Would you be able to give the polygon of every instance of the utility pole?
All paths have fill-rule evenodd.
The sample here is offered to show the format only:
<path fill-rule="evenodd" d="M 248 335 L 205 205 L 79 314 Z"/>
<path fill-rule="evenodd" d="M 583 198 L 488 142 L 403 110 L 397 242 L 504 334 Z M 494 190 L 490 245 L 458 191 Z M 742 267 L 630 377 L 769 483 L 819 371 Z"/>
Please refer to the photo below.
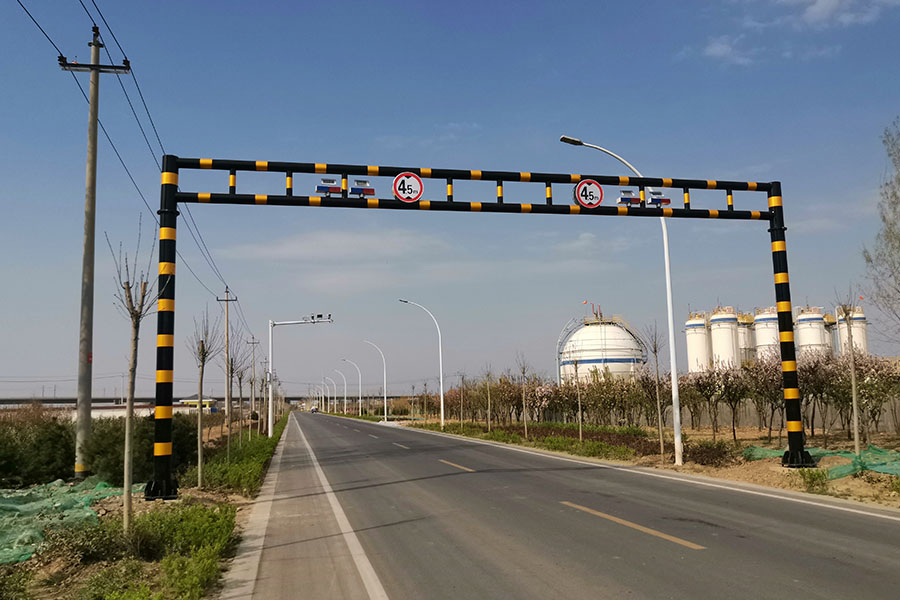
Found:
<path fill-rule="evenodd" d="M 83 478 L 87 476 L 88 469 L 84 455 L 84 448 L 91 431 L 93 317 L 96 199 L 97 145 L 99 88 L 99 73 L 130 73 L 130 67 L 126 58 L 121 66 L 99 64 L 101 43 L 98 26 L 92 28 L 91 61 L 87 66 L 69 62 L 62 54 L 57 59 L 61 69 L 69 71 L 90 71 L 88 136 L 83 251 L 77 392 L 76 413 L 76 452 L 74 469 L 76 477 Z"/>
<path fill-rule="evenodd" d="M 246 342 L 251 345 L 251 352 L 252 356 L 251 361 L 251 385 L 250 394 L 251 392 L 250 403 L 251 421 L 248 430 L 248 438 L 252 428 L 252 415 L 254 411 L 255 388 L 255 347 L 260 343 L 253 336 L 252 340 Z M 260 417 L 258 407 L 257 408 L 257 414 L 258 422 Z"/>
<path fill-rule="evenodd" d="M 217 302 L 225 302 L 225 313 L 226 317 L 225 330 L 225 351 L 226 375 L 225 398 L 226 420 L 227 431 L 226 446 L 226 456 L 230 462 L 230 447 L 232 428 L 232 367 L 230 355 L 230 342 L 229 303 L 237 301 L 237 297 L 230 297 L 230 289 L 226 286 L 224 299 L 217 297 Z"/>

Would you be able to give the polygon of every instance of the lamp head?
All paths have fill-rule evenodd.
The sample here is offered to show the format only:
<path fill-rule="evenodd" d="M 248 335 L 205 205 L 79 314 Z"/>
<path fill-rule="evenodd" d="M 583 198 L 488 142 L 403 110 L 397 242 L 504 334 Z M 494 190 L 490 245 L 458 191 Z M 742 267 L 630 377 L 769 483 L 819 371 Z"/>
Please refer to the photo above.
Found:
<path fill-rule="evenodd" d="M 398 300 L 402 303 L 409 303 L 409 301 L 405 299 L 402 299 L 402 298 Z"/>
<path fill-rule="evenodd" d="M 583 145 L 583 141 L 577 138 L 570 137 L 570 136 L 563 135 L 560 137 L 560 141 L 567 144 L 579 146 Z"/>

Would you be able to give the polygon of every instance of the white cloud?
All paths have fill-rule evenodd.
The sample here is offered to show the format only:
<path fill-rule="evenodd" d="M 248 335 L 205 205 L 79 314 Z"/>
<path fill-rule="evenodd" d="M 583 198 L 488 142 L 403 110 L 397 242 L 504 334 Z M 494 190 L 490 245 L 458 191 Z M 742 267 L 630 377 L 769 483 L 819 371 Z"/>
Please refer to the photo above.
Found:
<path fill-rule="evenodd" d="M 732 36 L 724 35 L 711 38 L 702 51 L 702 55 L 706 57 L 722 61 L 726 63 L 744 66 L 750 65 L 753 61 L 749 52 L 742 50 L 737 47 L 743 38 L 743 36 Z"/>
<path fill-rule="evenodd" d="M 822 28 L 830 26 L 845 26 L 871 24 L 881 18 L 885 10 L 900 6 L 900 0 L 775 0 L 776 4 L 792 7 L 793 12 L 776 17 L 774 24 L 791 24 L 797 27 L 807 27 Z M 747 18 L 744 23 L 754 22 L 754 18 Z"/>

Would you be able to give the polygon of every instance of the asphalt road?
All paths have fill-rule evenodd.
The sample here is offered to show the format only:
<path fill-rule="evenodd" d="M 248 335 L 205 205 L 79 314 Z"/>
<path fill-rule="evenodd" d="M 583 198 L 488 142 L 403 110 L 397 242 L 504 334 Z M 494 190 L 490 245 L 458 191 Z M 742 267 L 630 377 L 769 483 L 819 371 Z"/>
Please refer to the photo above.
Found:
<path fill-rule="evenodd" d="M 237 562 L 226 580 L 226 597 L 285 598 L 499 599 L 504 598 L 754 598 L 900 598 L 900 513 L 842 501 L 649 470 L 590 464 L 396 427 L 317 414 L 295 413 L 256 512 L 246 541 Z"/>

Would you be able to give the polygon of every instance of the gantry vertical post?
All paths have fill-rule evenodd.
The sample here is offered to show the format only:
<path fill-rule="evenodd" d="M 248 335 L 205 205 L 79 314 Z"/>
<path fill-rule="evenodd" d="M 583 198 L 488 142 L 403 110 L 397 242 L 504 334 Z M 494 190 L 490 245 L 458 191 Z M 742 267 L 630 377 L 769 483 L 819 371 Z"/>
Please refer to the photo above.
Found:
<path fill-rule="evenodd" d="M 786 421 L 788 433 L 788 450 L 783 454 L 782 465 L 789 467 L 805 467 L 814 465 L 810 456 L 804 448 L 804 435 L 802 421 L 792 314 L 785 236 L 785 230 L 780 182 L 772 182 L 768 197 L 769 210 L 772 217 L 770 230 L 778 322 Z"/>
<path fill-rule="evenodd" d="M 178 176 L 177 157 L 165 154 L 162 165 L 160 210 L 158 211 L 160 227 L 157 337 L 157 362 L 156 373 L 154 455 L 154 476 L 145 489 L 145 499 L 175 499 L 177 495 L 177 486 L 172 467 L 172 411 L 174 355 L 174 322 L 177 207 L 175 197 L 178 186 Z M 202 398 L 198 398 L 198 408 L 202 410 Z"/>

